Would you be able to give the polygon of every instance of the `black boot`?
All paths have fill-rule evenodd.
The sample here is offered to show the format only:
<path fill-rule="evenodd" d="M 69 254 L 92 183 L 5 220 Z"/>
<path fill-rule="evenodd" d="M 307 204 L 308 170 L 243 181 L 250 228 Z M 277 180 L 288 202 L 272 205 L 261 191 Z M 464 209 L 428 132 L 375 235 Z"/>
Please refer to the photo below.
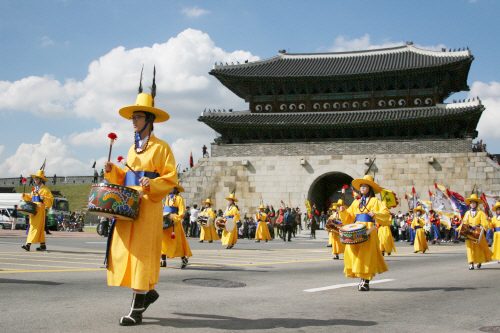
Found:
<path fill-rule="evenodd" d="M 45 251 L 47 250 L 46 245 L 45 243 L 41 243 L 40 247 L 38 247 L 37 246 L 36 251 Z"/>
<path fill-rule="evenodd" d="M 187 266 L 188 262 L 188 258 L 184 256 L 183 258 L 182 256 L 182 260 L 181 269 L 183 269 Z"/>
<path fill-rule="evenodd" d="M 332 258 L 335 260 L 339 260 L 339 254 L 334 254 L 336 255 Z"/>
<path fill-rule="evenodd" d="M 137 325 L 142 323 L 142 314 L 145 310 L 145 302 L 146 294 L 140 294 L 133 292 L 133 298 L 132 302 L 131 309 L 128 315 L 121 317 L 119 323 L 122 326 L 132 326 Z"/>
<path fill-rule="evenodd" d="M 363 278 L 358 286 L 358 290 L 361 291 L 369 291 L 369 280 L 365 280 Z"/>
<path fill-rule="evenodd" d="M 21 247 L 25 250 L 29 252 L 30 251 L 30 247 L 31 243 L 28 243 L 22 246 Z"/>
<path fill-rule="evenodd" d="M 163 255 L 161 256 L 160 267 L 167 267 L 166 259 L 166 255 Z"/>
<path fill-rule="evenodd" d="M 159 295 L 156 290 L 152 289 L 147 292 L 146 295 L 144 303 L 144 311 L 153 303 L 159 298 Z"/>

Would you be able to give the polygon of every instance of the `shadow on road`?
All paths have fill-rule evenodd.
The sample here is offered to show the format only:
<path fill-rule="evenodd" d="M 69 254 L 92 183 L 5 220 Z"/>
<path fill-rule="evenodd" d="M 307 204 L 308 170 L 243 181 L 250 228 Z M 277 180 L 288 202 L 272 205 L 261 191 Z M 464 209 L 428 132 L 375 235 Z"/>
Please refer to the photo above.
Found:
<path fill-rule="evenodd" d="M 167 327 L 184 328 L 207 328 L 237 330 L 251 330 L 262 329 L 285 328 L 319 327 L 338 326 L 338 325 L 363 327 L 376 325 L 379 323 L 372 321 L 355 320 L 345 319 L 326 319 L 328 320 L 312 319 L 284 318 L 268 318 L 250 319 L 226 316 L 203 314 L 172 313 L 172 314 L 190 318 L 159 318 L 145 317 L 142 325 L 155 325 Z"/>
<path fill-rule="evenodd" d="M 29 284 L 48 285 L 52 285 L 50 286 L 57 285 L 62 285 L 63 283 L 48 281 L 38 281 L 30 280 L 10 279 L 6 279 L 0 278 L 0 284 L 2 283 L 21 284 Z"/>

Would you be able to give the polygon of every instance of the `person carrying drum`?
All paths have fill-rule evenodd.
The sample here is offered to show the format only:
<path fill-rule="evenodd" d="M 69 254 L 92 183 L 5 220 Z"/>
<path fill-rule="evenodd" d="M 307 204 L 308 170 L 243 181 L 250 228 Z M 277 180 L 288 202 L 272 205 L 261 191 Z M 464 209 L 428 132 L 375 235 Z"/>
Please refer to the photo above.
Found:
<path fill-rule="evenodd" d="M 204 223 L 207 225 L 201 225 L 200 239 L 199 242 L 202 243 L 205 241 L 211 243 L 215 240 L 219 240 L 220 239 L 214 226 L 214 222 L 216 218 L 216 214 L 213 208 L 211 207 L 212 203 L 210 198 L 208 198 L 203 202 L 205 206 L 201 211 L 200 216 L 204 217 L 207 221 Z"/>
<path fill-rule="evenodd" d="M 466 203 L 470 208 L 464 215 L 461 226 L 459 227 L 461 234 L 465 224 L 473 228 L 471 229 L 483 228 L 483 230 L 488 230 L 489 224 L 486 215 L 483 211 L 478 209 L 478 205 L 482 203 L 481 199 L 474 192 L 470 197 L 465 199 Z M 492 253 L 488 247 L 485 237 L 479 236 L 479 240 L 472 240 L 467 237 L 465 242 L 467 251 L 467 258 L 469 265 L 469 270 L 474 270 L 474 264 L 477 264 L 477 268 L 480 269 L 482 264 L 491 260 Z"/>
<path fill-rule="evenodd" d="M 53 196 L 51 192 L 45 184 L 47 180 L 44 173 L 45 162 L 41 169 L 31 176 L 34 182 L 34 186 L 30 195 L 23 193 L 22 200 L 33 204 L 30 205 L 37 209 L 29 214 L 29 230 L 26 242 L 27 243 L 21 247 L 26 251 L 30 251 L 30 247 L 32 243 L 40 243 L 40 247 L 36 247 L 36 251 L 46 251 L 47 249 L 45 239 L 45 224 L 46 210 L 52 206 L 53 202 Z"/>
<path fill-rule="evenodd" d="M 492 259 L 497 260 L 500 264 L 500 201 L 497 201 L 492 210 L 493 212 L 493 217 L 491 221 L 492 226 L 494 231 L 493 243 L 492 247 L 493 251 Z"/>
<path fill-rule="evenodd" d="M 184 269 L 188 263 L 188 258 L 192 256 L 192 253 L 183 228 L 182 222 L 185 211 L 184 199 L 179 193 L 185 191 L 181 185 L 177 184 L 169 195 L 167 196 L 163 212 L 164 212 L 164 219 L 169 219 L 172 223 L 167 225 L 164 223 L 162 243 L 160 267 L 167 267 L 166 260 L 168 258 L 181 258 L 182 262 L 181 269 Z"/>
<path fill-rule="evenodd" d="M 415 230 L 414 249 L 414 253 L 420 252 L 425 253 L 428 249 L 428 245 L 424 229 L 425 221 L 422 215 L 425 214 L 425 210 L 420 206 L 416 206 L 413 211 L 414 213 L 414 217 L 411 224 L 411 229 Z"/>
<path fill-rule="evenodd" d="M 222 216 L 227 220 L 231 219 L 233 222 L 233 227 L 231 231 L 226 230 L 228 229 L 223 229 L 221 240 L 223 246 L 226 246 L 226 249 L 230 249 L 234 247 L 238 239 L 238 229 L 236 225 L 240 220 L 240 214 L 238 208 L 235 203 L 239 200 L 235 196 L 234 192 L 224 199 L 228 200 L 228 205 L 225 211 Z"/>
<path fill-rule="evenodd" d="M 258 223 L 255 235 L 255 242 L 259 242 L 263 239 L 266 243 L 267 242 L 272 239 L 271 238 L 271 237 L 267 223 L 267 214 L 263 211 L 265 211 L 266 207 L 261 203 L 259 207 L 259 212 L 257 212 L 256 216 L 256 220 Z"/>
<path fill-rule="evenodd" d="M 352 186 L 360 193 L 361 197 L 353 202 L 348 209 L 343 206 L 338 207 L 340 219 L 345 226 L 354 223 L 359 224 L 359 228 L 351 227 L 348 230 L 359 229 L 360 233 L 363 229 L 367 233 L 361 237 L 365 239 L 364 242 L 353 244 L 347 243 L 344 254 L 344 274 L 350 278 L 361 278 L 360 282 L 358 286 L 358 291 L 369 291 L 369 283 L 375 275 L 385 272 L 388 268 L 380 251 L 378 237 L 375 223 L 386 226 L 391 224 L 391 216 L 389 211 L 386 206 L 382 201 L 375 197 L 375 193 L 379 193 L 382 189 L 373 179 L 371 175 L 366 175 L 362 178 L 352 180 Z"/>
<path fill-rule="evenodd" d="M 127 168 L 122 169 L 108 161 L 105 165 L 105 177 L 108 182 L 114 184 L 121 184 L 139 191 L 142 195 L 140 202 L 138 217 L 134 221 L 123 220 L 118 217 L 112 226 L 110 247 L 107 259 L 107 280 L 109 286 L 118 286 L 131 288 L 133 292 L 131 309 L 128 314 L 120 318 L 119 324 L 123 326 L 129 326 L 141 324 L 144 311 L 154 302 L 158 299 L 159 295 L 154 289 L 159 280 L 160 268 L 157 261 L 161 254 L 162 220 L 162 200 L 177 183 L 177 176 L 175 158 L 168 144 L 156 137 L 153 133 L 153 123 L 159 123 L 167 121 L 169 117 L 168 113 L 154 106 L 154 98 L 157 93 L 154 77 L 150 95 L 142 92 L 142 82 L 140 83 L 138 96 L 134 105 L 124 107 L 119 110 L 119 114 L 126 119 L 131 120 L 134 131 L 134 144 L 130 147 L 126 160 Z"/>
<path fill-rule="evenodd" d="M 340 240 L 338 230 L 333 230 L 329 232 L 329 238 L 331 242 L 333 259 L 335 260 L 339 260 L 339 254 L 343 254 L 345 250 L 345 245 Z M 332 212 L 331 216 L 329 217 L 329 221 L 333 221 L 338 229 L 342 224 L 339 214 L 338 209 L 339 206 L 346 208 L 343 200 L 339 199 L 336 203 L 332 204 L 331 208 Z M 327 224 L 328 227 L 328 221 Z"/>

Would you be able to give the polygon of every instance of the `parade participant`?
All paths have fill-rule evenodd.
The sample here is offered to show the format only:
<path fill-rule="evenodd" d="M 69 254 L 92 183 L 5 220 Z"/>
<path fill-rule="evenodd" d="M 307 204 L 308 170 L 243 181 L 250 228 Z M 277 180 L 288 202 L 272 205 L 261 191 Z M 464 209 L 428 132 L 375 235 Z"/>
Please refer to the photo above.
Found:
<path fill-rule="evenodd" d="M 329 236 L 330 240 L 331 238 L 332 248 L 333 259 L 338 261 L 339 257 L 339 254 L 343 254 L 345 250 L 345 244 L 343 244 L 340 240 L 338 232 L 330 231 Z M 333 219 L 339 226 L 342 224 L 339 214 L 338 209 L 339 206 L 345 207 L 344 201 L 340 198 L 336 203 L 332 205 L 332 214 L 329 219 Z"/>
<path fill-rule="evenodd" d="M 469 270 L 474 270 L 474 264 L 477 264 L 477 269 L 481 268 L 482 263 L 490 261 L 492 253 L 488 247 L 485 237 L 480 237 L 479 243 L 469 239 L 465 240 L 467 251 L 467 258 L 469 265 Z M 484 228 L 484 230 L 488 230 L 489 224 L 486 215 L 483 211 L 478 209 L 478 205 L 482 203 L 481 199 L 474 192 L 470 197 L 465 200 L 466 204 L 471 208 L 464 215 L 460 229 L 466 224 L 475 228 Z"/>
<path fill-rule="evenodd" d="M 30 214 L 29 223 L 29 230 L 26 242 L 27 243 L 21 247 L 26 251 L 30 251 L 30 247 L 32 243 L 40 243 L 40 247 L 35 248 L 38 251 L 46 251 L 47 249 L 45 239 L 45 226 L 46 210 L 52 206 L 53 202 L 53 196 L 51 192 L 45 184 L 47 180 L 44 173 L 45 161 L 40 170 L 31 176 L 34 182 L 34 186 L 30 194 L 23 193 L 22 197 L 24 201 L 32 202 L 36 204 L 36 214 Z"/>
<path fill-rule="evenodd" d="M 163 229 L 160 267 L 167 267 L 166 260 L 168 258 L 181 258 L 182 262 L 181 269 L 185 268 L 188 263 L 188 258 L 192 256 L 192 254 L 182 223 L 185 212 L 185 207 L 184 200 L 180 194 L 184 189 L 179 183 L 175 186 L 165 200 L 165 205 L 163 210 L 164 218 L 169 219 L 174 223 L 170 226 Z"/>
<path fill-rule="evenodd" d="M 267 215 L 264 211 L 266 207 L 262 204 L 260 204 L 258 213 L 256 213 L 256 220 L 258 224 L 255 235 L 255 241 L 259 243 L 262 239 L 266 242 L 271 239 L 271 237 L 267 223 Z"/>
<path fill-rule="evenodd" d="M 211 208 L 212 203 L 210 198 L 208 198 L 204 201 L 205 207 L 201 210 L 200 216 L 208 217 L 208 222 L 207 226 L 201 226 L 200 241 L 198 242 L 203 243 L 203 241 L 207 241 L 212 244 L 213 240 L 218 240 L 220 239 L 218 235 L 214 225 L 214 221 L 216 217 L 216 213 L 212 207 Z"/>
<path fill-rule="evenodd" d="M 105 165 L 105 179 L 112 184 L 121 184 L 139 191 L 142 195 L 140 202 L 139 215 L 134 221 L 124 220 L 117 218 L 112 227 L 109 252 L 107 258 L 107 280 L 109 286 L 118 286 L 131 288 L 133 292 L 132 304 L 130 312 L 119 320 L 121 326 L 139 325 L 142 321 L 142 315 L 149 305 L 157 300 L 159 296 L 154 289 L 159 279 L 159 270 L 158 259 L 161 254 L 162 206 L 162 200 L 177 183 L 177 176 L 175 159 L 168 144 L 156 137 L 153 133 L 153 123 L 166 122 L 170 118 L 166 112 L 154 106 L 154 98 L 156 94 L 155 78 L 153 82 L 151 94 L 143 93 L 141 81 L 135 105 L 127 106 L 120 109 L 119 114 L 126 119 L 131 120 L 134 130 L 134 143 L 129 150 L 126 160 L 127 169 L 122 169 L 108 161 Z"/>
<path fill-rule="evenodd" d="M 226 246 L 226 249 L 230 249 L 234 247 L 238 239 L 238 229 L 236 225 L 240 220 L 240 215 L 239 210 L 235 203 L 238 201 L 236 197 L 234 192 L 224 199 L 228 200 L 228 205 L 223 215 L 225 219 L 232 218 L 235 225 L 232 231 L 229 232 L 225 229 L 223 230 L 221 240 L 223 246 Z"/>
<path fill-rule="evenodd" d="M 382 189 L 373 179 L 371 175 L 366 175 L 362 178 L 352 180 L 352 186 L 361 193 L 361 197 L 354 200 L 349 208 L 339 207 L 339 215 L 343 224 L 361 223 L 365 225 L 369 233 L 367 241 L 356 244 L 347 244 L 344 253 L 344 273 L 346 277 L 355 278 L 360 278 L 361 280 L 358 286 L 358 291 L 369 291 L 369 282 L 377 273 L 379 274 L 389 270 L 379 249 L 377 230 L 374 223 L 385 226 L 391 224 L 391 216 L 389 211 L 386 206 L 382 201 L 375 197 L 375 193 L 379 193 Z"/>
<path fill-rule="evenodd" d="M 424 253 L 428 250 L 428 246 L 426 237 L 424 229 L 425 221 L 422 217 L 423 214 L 425 214 L 425 210 L 420 206 L 416 206 L 413 211 L 414 213 L 414 217 L 411 224 L 411 229 L 415 230 L 414 249 L 414 253 L 420 252 Z"/>
<path fill-rule="evenodd" d="M 461 224 L 461 222 L 459 214 L 455 214 L 457 215 L 454 215 L 451 221 L 451 225 L 453 236 L 453 243 L 459 243 L 459 227 Z"/>
<path fill-rule="evenodd" d="M 332 203 L 329 209 L 329 219 L 327 220 L 331 220 L 330 219 L 335 212 L 336 214 L 337 209 L 337 205 L 334 201 L 334 203 Z M 327 230 L 329 234 L 328 240 L 327 247 L 332 247 L 333 238 L 333 234 L 331 230 Z"/>
<path fill-rule="evenodd" d="M 492 259 L 497 260 L 500 264 L 500 201 L 497 201 L 492 210 L 494 213 L 494 215 L 491 221 L 492 226 L 493 224 L 494 232 L 494 236 L 493 243 L 492 247 L 493 251 Z"/>
<path fill-rule="evenodd" d="M 388 225 L 379 225 L 378 228 L 379 248 L 382 254 L 384 257 L 386 252 L 389 257 L 393 253 L 391 252 L 396 252 L 396 249 L 394 239 L 392 234 L 391 227 Z M 391 218 L 391 222 L 392 224 L 392 220 Z"/>
<path fill-rule="evenodd" d="M 432 235 L 432 244 L 436 244 L 436 242 L 440 243 L 440 230 L 439 232 L 440 226 L 440 219 L 438 214 L 434 210 L 430 210 L 429 213 L 429 221 L 431 224 L 431 230 L 430 234 Z"/>

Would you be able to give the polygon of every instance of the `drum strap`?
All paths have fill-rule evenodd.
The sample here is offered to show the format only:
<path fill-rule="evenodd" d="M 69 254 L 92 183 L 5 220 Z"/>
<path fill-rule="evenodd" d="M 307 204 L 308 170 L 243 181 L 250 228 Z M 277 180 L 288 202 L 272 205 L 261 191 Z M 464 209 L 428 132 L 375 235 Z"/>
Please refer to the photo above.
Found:
<path fill-rule="evenodd" d="M 145 177 L 152 179 L 159 177 L 159 173 L 147 171 L 135 171 L 135 174 L 130 170 L 126 172 L 124 183 L 124 186 L 140 186 L 139 182 L 140 178 Z"/>
<path fill-rule="evenodd" d="M 494 230 L 494 232 L 500 232 L 500 227 L 495 227 Z"/>
<path fill-rule="evenodd" d="M 423 228 L 420 226 L 415 226 L 414 228 L 415 230 Z"/>
<path fill-rule="evenodd" d="M 109 229 L 107 241 L 106 246 L 106 252 L 104 262 L 105 267 L 108 268 L 108 260 L 111 246 L 112 240 L 113 235 L 115 227 L 115 223 L 116 219 L 112 217 L 111 222 L 110 229 Z"/>
<path fill-rule="evenodd" d="M 164 213 L 167 213 L 178 214 L 179 208 L 174 206 L 165 206 L 163 210 Z"/>
<path fill-rule="evenodd" d="M 32 202 L 41 202 L 41 197 L 37 195 L 33 196 L 32 197 Z"/>
<path fill-rule="evenodd" d="M 366 222 L 364 223 L 370 222 L 374 222 L 373 218 L 368 214 L 356 214 L 355 221 L 358 222 Z"/>

